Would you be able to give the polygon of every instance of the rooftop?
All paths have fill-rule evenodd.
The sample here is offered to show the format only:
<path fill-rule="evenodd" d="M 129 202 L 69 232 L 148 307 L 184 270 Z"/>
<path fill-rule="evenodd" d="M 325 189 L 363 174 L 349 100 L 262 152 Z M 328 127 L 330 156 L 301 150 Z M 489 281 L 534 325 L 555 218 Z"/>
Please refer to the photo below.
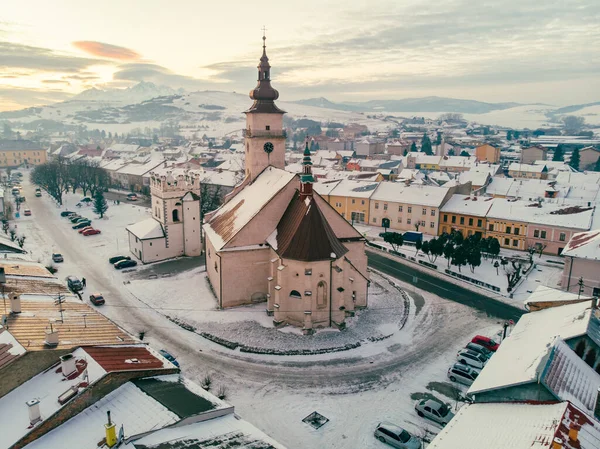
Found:
<path fill-rule="evenodd" d="M 592 221 L 594 211 L 594 207 L 567 206 L 554 203 L 519 200 L 511 200 L 503 198 L 495 198 L 487 216 L 490 218 L 505 219 L 509 216 L 513 220 L 535 224 L 569 228 L 574 229 L 586 230 L 590 228 Z"/>
<path fill-rule="evenodd" d="M 146 219 L 132 225 L 126 227 L 126 229 L 135 236 L 141 240 L 153 239 L 157 238 L 161 238 L 165 237 L 165 235 L 162 224 L 154 218 L 151 217 Z"/>
<path fill-rule="evenodd" d="M 330 196 L 336 196 L 356 198 L 370 198 L 379 185 L 379 182 L 370 182 L 356 181 L 344 179 L 330 192 Z"/>
<path fill-rule="evenodd" d="M 26 351 L 24 347 L 12 336 L 10 332 L 6 330 L 3 326 L 0 326 L 0 368 L 9 363 L 20 355 L 24 354 Z"/>
<path fill-rule="evenodd" d="M 370 199 L 375 200 L 394 202 L 434 207 L 439 207 L 442 203 L 448 192 L 448 188 L 442 187 L 419 185 L 413 185 L 407 186 L 403 183 L 385 182 L 381 182 L 379 186 Z"/>
<path fill-rule="evenodd" d="M 448 213 L 454 213 L 470 215 L 480 217 L 485 217 L 492 206 L 495 200 L 494 198 L 471 195 L 455 194 L 448 201 L 441 209 L 441 212 Z"/>
<path fill-rule="evenodd" d="M 101 346 L 85 347 L 86 352 L 107 372 L 120 371 L 143 370 L 157 369 L 165 367 L 165 359 L 152 351 L 148 347 L 144 346 L 120 345 L 122 346 Z"/>
<path fill-rule="evenodd" d="M 586 259 L 596 260 L 600 260 L 600 230 L 592 230 L 594 231 L 583 232 L 574 234 L 569 241 L 562 254 L 568 256 Z"/>

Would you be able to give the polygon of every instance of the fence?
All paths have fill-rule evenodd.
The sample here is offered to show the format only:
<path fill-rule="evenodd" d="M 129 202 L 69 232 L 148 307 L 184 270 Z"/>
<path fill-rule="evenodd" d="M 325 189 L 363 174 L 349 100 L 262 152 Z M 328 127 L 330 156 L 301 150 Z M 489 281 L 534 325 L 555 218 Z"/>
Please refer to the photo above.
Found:
<path fill-rule="evenodd" d="M 500 292 L 502 290 L 498 287 L 479 280 L 468 277 L 470 276 L 462 275 L 464 274 L 454 272 L 448 269 L 444 269 L 445 273 L 458 278 L 482 287 L 484 287 L 492 290 L 496 292 Z"/>

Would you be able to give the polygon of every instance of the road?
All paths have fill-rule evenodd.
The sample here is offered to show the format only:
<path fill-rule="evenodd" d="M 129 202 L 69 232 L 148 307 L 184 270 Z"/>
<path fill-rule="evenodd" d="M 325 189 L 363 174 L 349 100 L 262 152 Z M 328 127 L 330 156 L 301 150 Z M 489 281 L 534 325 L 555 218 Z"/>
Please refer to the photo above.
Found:
<path fill-rule="evenodd" d="M 123 202 L 128 202 L 126 193 L 120 193 L 112 191 L 107 191 L 104 195 L 107 200 L 110 203 L 116 200 Z M 145 207 L 150 207 L 151 203 L 150 198 L 138 195 L 138 200 L 134 202 L 137 205 Z"/>
<path fill-rule="evenodd" d="M 369 266 L 379 271 L 411 284 L 418 288 L 435 294 L 443 298 L 448 299 L 484 312 L 489 316 L 507 320 L 512 319 L 516 321 L 523 315 L 525 311 L 483 294 L 478 293 L 472 290 L 463 288 L 455 284 L 412 267 L 407 263 L 402 263 L 371 250 L 367 250 L 368 262 Z"/>

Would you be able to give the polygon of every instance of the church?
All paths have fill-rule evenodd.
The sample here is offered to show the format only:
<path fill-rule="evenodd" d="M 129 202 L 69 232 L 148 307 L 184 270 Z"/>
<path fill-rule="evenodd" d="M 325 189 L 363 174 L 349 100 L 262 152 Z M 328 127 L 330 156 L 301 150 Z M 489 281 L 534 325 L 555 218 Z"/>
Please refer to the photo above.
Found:
<path fill-rule="evenodd" d="M 263 51 L 258 68 L 258 84 L 249 94 L 254 104 L 246 111 L 245 146 L 245 179 L 227 196 L 223 205 L 205 217 L 204 230 L 207 274 L 220 308 L 224 308 L 266 301 L 266 313 L 273 318 L 274 326 L 292 325 L 300 327 L 308 334 L 318 327 L 345 328 L 345 318 L 353 315 L 356 310 L 367 306 L 368 273 L 364 237 L 313 190 L 312 162 L 308 144 L 304 152 L 302 173 L 298 175 L 284 171 L 286 134 L 283 128 L 283 111 L 275 105 L 280 93 L 271 86 L 270 67 L 263 35 Z"/>

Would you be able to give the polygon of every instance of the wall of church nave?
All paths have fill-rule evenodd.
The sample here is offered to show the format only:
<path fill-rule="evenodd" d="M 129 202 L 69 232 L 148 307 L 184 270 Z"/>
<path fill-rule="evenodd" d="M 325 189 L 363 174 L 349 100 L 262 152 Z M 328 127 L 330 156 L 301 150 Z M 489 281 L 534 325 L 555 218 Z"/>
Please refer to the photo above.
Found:
<path fill-rule="evenodd" d="M 184 246 L 183 251 L 186 256 L 197 256 L 201 255 L 202 249 L 200 226 L 200 205 L 198 201 L 191 202 L 185 201 L 183 203 L 183 230 Z"/>
<path fill-rule="evenodd" d="M 145 240 L 140 240 L 131 233 L 129 233 L 129 249 L 131 253 L 143 263 L 149 263 L 167 259 L 179 256 L 181 256 L 183 252 L 181 246 L 177 247 L 166 247 L 166 238 L 160 238 Z"/>
<path fill-rule="evenodd" d="M 268 289 L 268 280 L 270 269 L 269 264 L 270 248 L 265 245 L 264 249 L 237 251 L 221 251 L 219 254 L 221 258 L 222 294 L 222 308 L 230 307 L 252 303 L 252 300 L 263 295 L 265 300 Z"/>
<path fill-rule="evenodd" d="M 220 307 L 222 307 L 220 302 L 221 294 L 221 261 L 208 237 L 206 237 L 204 242 L 206 258 L 206 269 L 209 281 L 215 293 Z"/>

